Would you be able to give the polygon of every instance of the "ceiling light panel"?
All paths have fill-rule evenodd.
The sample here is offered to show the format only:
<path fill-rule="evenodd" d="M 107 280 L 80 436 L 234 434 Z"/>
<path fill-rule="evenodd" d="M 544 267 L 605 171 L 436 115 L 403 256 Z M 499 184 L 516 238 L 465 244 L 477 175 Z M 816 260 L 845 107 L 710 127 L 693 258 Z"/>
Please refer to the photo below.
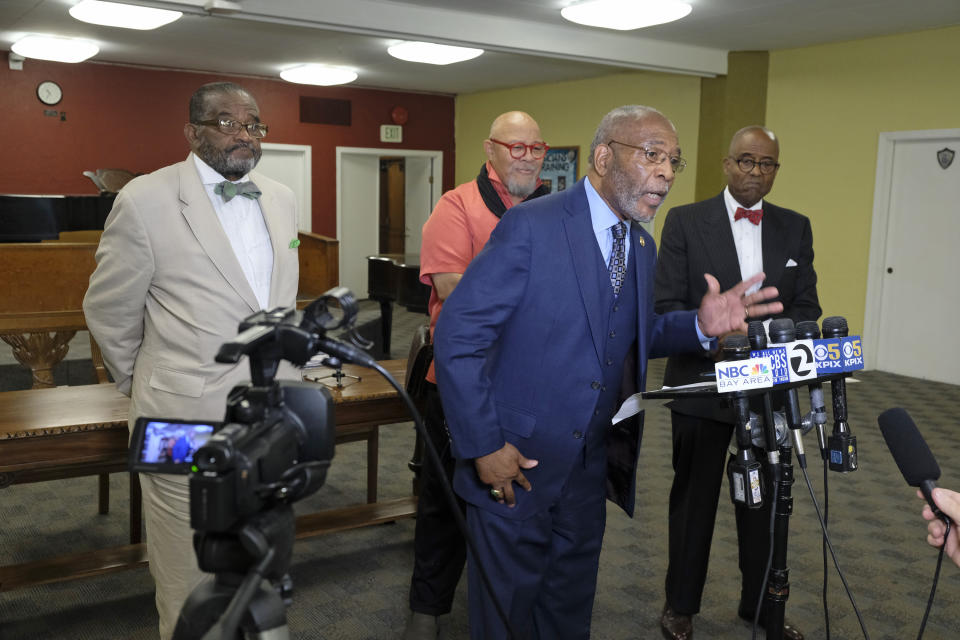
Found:
<path fill-rule="evenodd" d="M 88 23 L 107 26 L 143 30 L 152 30 L 173 22 L 182 16 L 182 12 L 166 10 L 98 0 L 84 0 L 68 10 L 75 19 Z"/>
<path fill-rule="evenodd" d="M 353 69 L 320 64 L 303 64 L 283 70 L 280 74 L 280 78 L 293 83 L 326 86 L 345 84 L 352 82 L 357 79 L 358 75 Z"/>
<path fill-rule="evenodd" d="M 565 19 L 582 25 L 619 30 L 631 30 L 674 21 L 683 18 L 691 12 L 692 6 L 679 0 L 586 0 L 563 8 L 560 13 Z"/>
<path fill-rule="evenodd" d="M 26 36 L 13 44 L 11 48 L 14 52 L 26 58 L 40 59 L 59 62 L 76 63 L 87 59 L 99 53 L 99 48 L 95 43 L 86 40 L 38 34 Z"/>
<path fill-rule="evenodd" d="M 475 58 L 484 53 L 483 49 L 470 48 L 415 41 L 407 41 L 388 47 L 388 52 L 391 56 L 406 61 L 440 65 L 444 65 L 461 62 Z"/>

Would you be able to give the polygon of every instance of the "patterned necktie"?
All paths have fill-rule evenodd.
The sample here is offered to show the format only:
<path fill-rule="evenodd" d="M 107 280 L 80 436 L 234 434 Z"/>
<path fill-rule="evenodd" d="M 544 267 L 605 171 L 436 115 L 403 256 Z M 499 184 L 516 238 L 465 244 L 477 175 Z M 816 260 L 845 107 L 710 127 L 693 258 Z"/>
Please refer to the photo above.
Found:
<path fill-rule="evenodd" d="M 251 181 L 239 183 L 235 183 L 228 181 L 223 181 L 215 186 L 214 192 L 218 195 L 222 196 L 224 201 L 228 202 L 233 198 L 237 196 L 242 196 L 251 199 L 256 199 L 261 196 L 261 192 L 255 184 Z"/>
<path fill-rule="evenodd" d="M 748 218 L 751 223 L 755 225 L 759 225 L 762 219 L 763 213 L 762 209 L 748 210 L 741 207 L 738 207 L 735 213 L 734 220 L 736 221 L 742 218 Z"/>
<path fill-rule="evenodd" d="M 626 270 L 625 245 L 626 225 L 622 222 L 620 222 L 610 227 L 613 237 L 613 246 L 609 262 L 609 270 L 610 278 L 613 289 L 615 295 L 619 295 L 624 279 Z"/>

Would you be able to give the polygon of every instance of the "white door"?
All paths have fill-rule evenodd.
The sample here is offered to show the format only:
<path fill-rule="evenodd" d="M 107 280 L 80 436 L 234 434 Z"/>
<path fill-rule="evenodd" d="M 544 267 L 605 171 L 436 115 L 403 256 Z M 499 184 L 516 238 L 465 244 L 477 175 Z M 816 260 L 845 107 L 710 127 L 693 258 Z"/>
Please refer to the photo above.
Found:
<path fill-rule="evenodd" d="M 379 202 L 379 157 L 375 155 L 344 154 L 338 158 L 338 211 L 339 265 L 340 285 L 349 288 L 359 300 L 367 297 L 367 256 L 379 254 L 378 222 Z"/>
<path fill-rule="evenodd" d="M 873 361 L 873 368 L 897 374 L 960 385 L 960 328 L 956 325 L 960 314 L 960 130 L 881 133 L 871 252 L 865 332 L 866 356 Z M 956 153 L 952 163 L 945 169 L 938 163 L 938 151 L 945 149 Z"/>
<path fill-rule="evenodd" d="M 293 189 L 296 198 L 298 209 L 298 229 L 305 231 L 312 231 L 312 191 L 311 146 L 273 143 L 261 143 L 263 154 L 255 170 Z"/>
<path fill-rule="evenodd" d="M 337 236 L 340 241 L 339 254 L 340 285 L 348 287 L 360 299 L 366 299 L 368 289 L 367 256 L 379 254 L 379 160 L 381 156 L 403 157 L 405 161 L 406 254 L 418 254 L 421 242 L 421 228 L 441 195 L 443 152 L 395 149 L 338 147 L 336 151 L 337 163 Z"/>
<path fill-rule="evenodd" d="M 422 228 L 432 211 L 440 194 L 433 195 L 438 192 L 441 186 L 435 183 L 433 172 L 434 159 L 427 157 L 407 157 L 405 161 L 405 192 L 406 254 L 420 254 Z"/>

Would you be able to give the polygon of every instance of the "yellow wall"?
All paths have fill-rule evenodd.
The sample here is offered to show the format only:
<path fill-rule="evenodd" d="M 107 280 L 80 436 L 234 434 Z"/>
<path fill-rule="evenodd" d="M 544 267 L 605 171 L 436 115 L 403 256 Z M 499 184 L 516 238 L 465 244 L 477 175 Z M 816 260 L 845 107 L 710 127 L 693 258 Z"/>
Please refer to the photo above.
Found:
<path fill-rule="evenodd" d="M 610 109 L 627 104 L 643 104 L 657 108 L 673 121 L 678 130 L 682 152 L 691 165 L 679 176 L 658 217 L 662 217 L 669 207 L 693 201 L 696 172 L 696 145 L 698 133 L 700 80 L 696 77 L 649 72 L 631 72 L 591 79 L 461 95 L 456 100 L 456 184 L 474 179 L 485 158 L 481 142 L 488 136 L 490 123 L 498 114 L 511 110 L 524 110 L 538 121 L 545 141 L 552 146 L 580 146 L 579 178 L 585 175 L 590 144 L 599 121 Z"/>
<path fill-rule="evenodd" d="M 960 116 L 960 26 L 908 34 L 771 52 L 768 78 L 766 124 L 780 136 L 782 166 L 769 200 L 810 216 L 813 228 L 820 296 L 825 315 L 844 315 L 855 334 L 863 331 L 878 134 L 887 131 L 959 128 Z M 677 126 L 684 155 L 691 163 L 677 181 L 657 219 L 656 238 L 667 208 L 694 201 L 698 153 L 700 79 L 652 72 L 631 72 L 593 79 L 463 95 L 456 100 L 456 183 L 472 180 L 484 158 L 481 146 L 494 116 L 509 109 L 526 110 L 537 119 L 547 142 L 555 146 L 580 145 L 582 177 L 593 132 L 602 115 L 615 106 L 631 103 L 649 104 L 663 111 Z M 718 159 L 702 159 L 718 165 Z"/>
<path fill-rule="evenodd" d="M 781 168 L 769 200 L 797 210 L 811 218 L 816 252 L 815 265 L 821 280 L 818 288 L 825 315 L 844 315 L 854 333 L 863 330 L 878 139 L 879 132 L 955 128 L 960 126 L 960 26 L 901 35 L 773 52 L 770 57 L 767 115 L 767 125 L 781 137 Z"/>

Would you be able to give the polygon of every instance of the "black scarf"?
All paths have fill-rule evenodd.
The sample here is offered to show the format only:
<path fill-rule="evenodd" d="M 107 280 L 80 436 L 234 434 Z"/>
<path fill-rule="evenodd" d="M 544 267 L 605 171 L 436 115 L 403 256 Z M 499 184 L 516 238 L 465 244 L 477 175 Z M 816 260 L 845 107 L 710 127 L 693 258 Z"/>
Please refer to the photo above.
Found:
<path fill-rule="evenodd" d="M 500 219 L 507 209 L 488 176 L 488 172 L 486 167 L 486 163 L 484 163 L 476 180 L 480 194 L 485 204 L 490 211 Z M 548 194 L 550 191 L 542 182 L 532 193 L 523 200 L 524 202 Z"/>

